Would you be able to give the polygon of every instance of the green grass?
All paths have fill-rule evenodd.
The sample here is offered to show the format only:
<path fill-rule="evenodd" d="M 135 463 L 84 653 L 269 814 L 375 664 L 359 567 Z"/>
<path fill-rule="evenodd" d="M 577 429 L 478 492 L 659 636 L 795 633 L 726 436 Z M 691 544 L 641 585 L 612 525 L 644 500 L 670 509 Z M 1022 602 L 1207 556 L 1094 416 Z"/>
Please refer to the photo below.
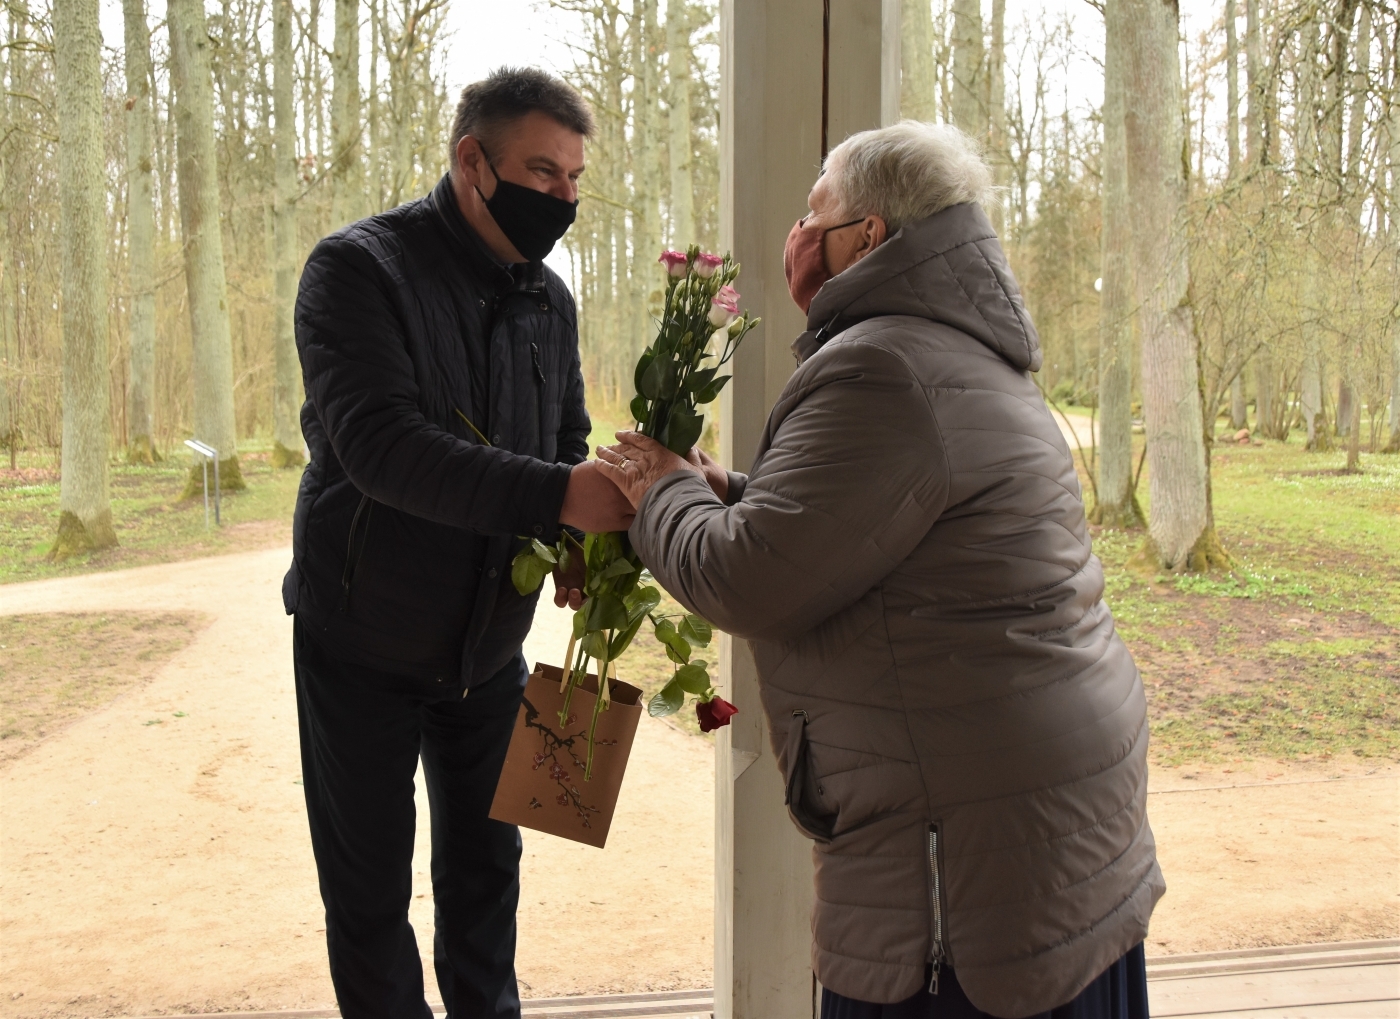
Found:
<path fill-rule="evenodd" d="M 60 484 L 52 457 L 39 454 L 21 455 L 18 472 L 0 471 L 0 583 L 198 557 L 289 541 L 291 517 L 301 473 L 300 469 L 274 469 L 268 463 L 266 451 L 254 449 L 240 458 L 247 491 L 223 495 L 222 504 L 223 527 L 206 528 L 202 499 L 180 501 L 189 461 L 180 455 L 155 466 L 111 466 L 111 509 L 119 547 L 51 564 L 46 558 L 57 531 Z"/>
<path fill-rule="evenodd" d="M 1168 763 L 1248 758 L 1329 759 L 1340 755 L 1400 760 L 1400 465 L 1400 456 L 1363 455 L 1362 474 L 1344 475 L 1345 453 L 1309 454 L 1296 442 L 1217 447 L 1212 463 L 1215 514 L 1220 535 L 1232 559 L 1231 571 L 1197 576 L 1141 576 L 1126 566 L 1143 539 L 1141 533 L 1099 532 L 1094 545 L 1106 567 L 1107 597 L 1119 628 L 1142 669 L 1149 696 L 1155 756 Z"/>
<path fill-rule="evenodd" d="M 1155 757 L 1164 762 L 1353 757 L 1400 761 L 1400 456 L 1363 455 L 1362 474 L 1344 475 L 1345 453 L 1306 454 L 1297 443 L 1217 447 L 1212 461 L 1215 510 L 1220 535 L 1232 558 L 1232 570 L 1203 576 L 1142 576 L 1126 566 L 1143 541 L 1141 532 L 1097 532 L 1094 546 L 1106 566 L 1106 597 L 1144 675 L 1149 698 Z M 51 454 L 22 456 L 19 472 L 0 471 L 0 583 L 195 557 L 286 542 L 300 471 L 271 469 L 264 451 L 255 450 L 242 458 L 249 489 L 224 499 L 225 527 L 206 531 L 200 501 L 179 501 L 187 460 L 150 467 L 113 466 L 113 515 L 121 547 L 57 564 L 44 559 L 57 528 L 59 485 Z M 653 693 L 672 672 L 661 646 L 644 634 L 621 664 L 621 677 Z M 597 413 L 591 446 L 610 441 L 618 423 Z M 690 707 L 676 723 L 694 732 Z"/>

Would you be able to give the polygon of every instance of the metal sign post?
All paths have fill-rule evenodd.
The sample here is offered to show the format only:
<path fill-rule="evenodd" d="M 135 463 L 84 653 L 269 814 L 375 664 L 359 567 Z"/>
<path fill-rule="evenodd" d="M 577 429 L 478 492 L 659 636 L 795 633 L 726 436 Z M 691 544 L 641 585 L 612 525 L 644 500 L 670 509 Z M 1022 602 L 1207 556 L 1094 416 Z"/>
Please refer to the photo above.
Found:
<path fill-rule="evenodd" d="M 185 445 L 201 458 L 206 529 L 209 525 L 209 465 L 212 460 L 214 468 L 214 519 L 216 525 L 221 525 L 221 496 L 218 453 L 216 449 L 196 439 L 185 440 Z"/>

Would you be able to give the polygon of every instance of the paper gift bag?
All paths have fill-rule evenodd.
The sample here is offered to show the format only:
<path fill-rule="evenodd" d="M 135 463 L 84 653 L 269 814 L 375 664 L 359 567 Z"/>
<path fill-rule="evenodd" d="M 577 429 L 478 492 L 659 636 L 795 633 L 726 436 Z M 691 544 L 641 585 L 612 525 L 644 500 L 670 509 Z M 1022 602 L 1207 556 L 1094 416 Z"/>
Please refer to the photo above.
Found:
<path fill-rule="evenodd" d="M 492 818 L 602 848 L 606 841 L 641 712 L 641 690 L 615 679 L 609 679 L 610 706 L 600 712 L 595 736 L 592 775 L 586 782 L 587 735 L 597 698 L 598 678 L 590 674 L 573 692 L 564 724 L 560 723 L 562 669 L 537 663 L 527 685 L 489 815 Z"/>

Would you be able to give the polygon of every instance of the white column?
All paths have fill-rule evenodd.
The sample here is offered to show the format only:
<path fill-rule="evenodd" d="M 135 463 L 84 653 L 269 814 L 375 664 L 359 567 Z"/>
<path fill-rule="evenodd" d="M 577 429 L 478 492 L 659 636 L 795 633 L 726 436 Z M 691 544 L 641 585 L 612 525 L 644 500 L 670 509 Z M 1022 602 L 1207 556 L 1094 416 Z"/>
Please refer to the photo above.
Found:
<path fill-rule="evenodd" d="M 806 196 L 819 171 L 822 156 L 823 0 L 723 0 L 721 7 L 721 241 L 744 266 L 738 282 L 745 308 L 764 319 L 734 360 L 734 381 L 725 391 L 721 432 L 722 457 L 734 470 L 747 471 L 771 408 L 795 365 L 788 346 L 804 327 L 804 318 L 788 297 L 782 262 L 783 245 L 794 222 L 806 212 Z M 811 1019 L 815 1014 L 815 983 L 810 967 L 811 847 L 790 824 L 783 803 L 783 789 L 763 716 L 753 661 L 744 643 L 724 637 L 720 645 L 722 689 L 741 711 L 718 739 L 716 799 L 715 1019 Z M 899 0 L 830 0 L 827 138 L 832 146 L 851 133 L 896 119 L 899 90 L 897 58 Z"/>

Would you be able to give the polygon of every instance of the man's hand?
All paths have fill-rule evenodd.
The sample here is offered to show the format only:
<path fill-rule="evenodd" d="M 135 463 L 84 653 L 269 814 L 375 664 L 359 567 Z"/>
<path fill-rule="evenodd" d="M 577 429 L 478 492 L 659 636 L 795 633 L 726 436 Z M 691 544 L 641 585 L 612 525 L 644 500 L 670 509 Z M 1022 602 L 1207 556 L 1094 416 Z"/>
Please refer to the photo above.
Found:
<path fill-rule="evenodd" d="M 603 533 L 628 530 L 635 514 L 632 506 L 610 477 L 603 473 L 604 464 L 595 460 L 573 465 L 560 513 L 560 523 L 591 533 Z"/>
<path fill-rule="evenodd" d="M 598 448 L 600 466 L 635 509 L 652 485 L 667 475 L 679 470 L 687 470 L 705 476 L 701 465 L 679 456 L 654 440 L 634 431 L 621 431 L 616 433 L 617 445 Z"/>
<path fill-rule="evenodd" d="M 556 589 L 554 600 L 557 607 L 567 607 L 576 611 L 581 608 L 584 598 L 583 588 L 586 580 L 586 566 L 582 549 L 570 544 L 566 567 L 562 569 L 556 568 L 553 573 Z"/>
<path fill-rule="evenodd" d="M 697 446 L 693 446 L 687 454 L 687 459 L 694 465 L 699 467 L 707 482 L 720 500 L 727 502 L 729 479 L 727 471 L 723 468 L 706 453 Z"/>

